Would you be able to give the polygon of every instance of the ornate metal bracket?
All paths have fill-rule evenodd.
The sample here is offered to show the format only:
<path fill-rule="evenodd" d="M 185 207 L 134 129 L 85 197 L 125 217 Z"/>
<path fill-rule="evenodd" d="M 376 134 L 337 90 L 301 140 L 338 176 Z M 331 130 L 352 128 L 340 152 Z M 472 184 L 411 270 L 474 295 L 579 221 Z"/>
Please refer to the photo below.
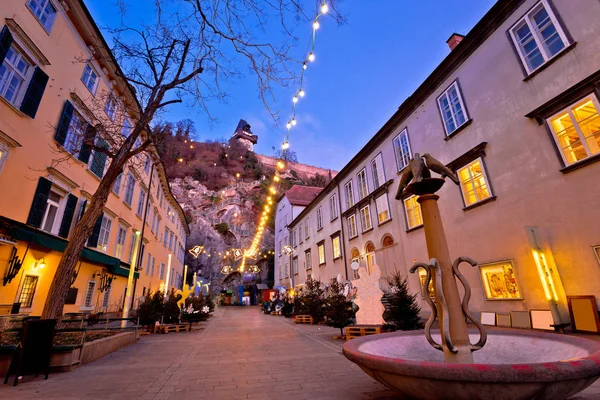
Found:
<path fill-rule="evenodd" d="M 22 258 L 17 257 L 17 247 L 13 246 L 7 270 L 3 279 L 3 286 L 5 286 L 13 280 L 18 274 L 22 266 L 23 260 L 24 260 L 29 248 L 29 243 Z"/>
<path fill-rule="evenodd" d="M 422 267 L 426 272 L 426 276 L 422 288 L 425 299 L 432 311 L 432 313 L 425 325 L 425 336 L 429 343 L 437 350 L 443 351 L 443 347 L 432 338 L 431 333 L 431 327 L 438 316 L 438 310 L 434 302 L 428 294 L 428 287 L 431 281 L 432 273 L 435 273 L 436 279 L 435 292 L 442 309 L 440 311 L 444 317 L 442 318 L 443 324 L 441 328 L 441 334 L 443 335 L 445 344 L 450 352 L 454 353 L 458 352 L 452 341 L 449 331 L 449 314 L 443 290 L 441 270 L 439 263 L 436 259 L 432 258 L 428 264 L 422 263 L 415 263 L 409 272 L 413 273 Z M 480 334 L 480 338 L 478 342 L 470 345 L 471 352 L 481 349 L 485 344 L 487 340 L 487 333 L 482 324 L 473 317 L 468 308 L 468 303 L 471 296 L 471 290 L 467 281 L 461 273 L 458 268 L 462 262 L 466 262 L 476 267 L 478 262 L 468 257 L 458 257 L 452 265 L 452 271 L 454 276 L 460 281 L 464 288 L 465 293 L 461 302 L 463 314 L 469 320 L 476 326 Z"/>

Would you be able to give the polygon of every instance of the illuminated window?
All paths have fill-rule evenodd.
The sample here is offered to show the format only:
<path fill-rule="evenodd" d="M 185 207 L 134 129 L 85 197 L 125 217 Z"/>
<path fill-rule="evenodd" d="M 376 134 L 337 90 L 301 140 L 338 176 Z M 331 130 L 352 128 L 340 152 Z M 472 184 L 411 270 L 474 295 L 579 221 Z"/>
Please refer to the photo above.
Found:
<path fill-rule="evenodd" d="M 527 71 L 531 73 L 557 54 L 564 49 L 568 41 L 561 27 L 548 4 L 546 0 L 542 0 L 523 17 L 510 31 L 511 37 L 518 51 L 519 56 Z"/>
<path fill-rule="evenodd" d="M 351 238 L 357 236 L 357 232 L 356 221 L 355 215 L 353 214 L 347 218 L 348 230 L 350 239 Z"/>
<path fill-rule="evenodd" d="M 458 170 L 458 174 L 461 189 L 466 206 L 471 205 L 490 197 L 491 193 L 481 158 L 478 158 L 465 166 Z"/>
<path fill-rule="evenodd" d="M 361 200 L 365 198 L 368 194 L 368 185 L 366 175 L 366 169 L 363 168 L 357 175 L 358 192 L 359 196 L 359 200 Z"/>
<path fill-rule="evenodd" d="M 388 203 L 387 194 L 383 194 L 383 195 L 377 198 L 376 199 L 376 206 L 378 222 L 380 224 L 389 220 L 390 218 L 389 205 Z"/>
<path fill-rule="evenodd" d="M 450 86 L 437 100 L 439 108 L 443 121 L 446 134 L 449 135 L 461 126 L 466 123 L 468 118 L 461 94 L 457 83 L 455 80 Z"/>
<path fill-rule="evenodd" d="M 368 205 L 360 209 L 360 215 L 362 230 L 363 232 L 372 228 L 372 224 L 370 210 L 370 206 Z"/>
<path fill-rule="evenodd" d="M 24 280 L 23 284 L 19 298 L 19 303 L 21 303 L 21 307 L 26 308 L 31 308 L 37 285 L 38 281 L 38 276 L 27 275 Z"/>
<path fill-rule="evenodd" d="M 600 119 L 598 113 L 598 101 L 596 97 L 592 95 L 562 111 L 549 119 L 549 124 L 564 161 L 568 165 L 575 163 L 596 154 L 600 153 Z"/>
<path fill-rule="evenodd" d="M 334 260 L 341 257 L 341 252 L 340 237 L 338 236 L 336 236 L 332 238 L 332 242 L 333 258 Z"/>
<path fill-rule="evenodd" d="M 404 204 L 407 222 L 408 224 L 408 230 L 422 225 L 423 223 L 421 208 L 420 204 L 417 202 L 418 196 L 413 195 L 403 200 Z"/>
<path fill-rule="evenodd" d="M 365 257 L 368 271 L 369 275 L 372 273 L 372 266 L 376 264 L 375 251 L 375 247 L 373 243 L 372 242 L 368 242 L 365 247 Z"/>
<path fill-rule="evenodd" d="M 321 265 L 325 264 L 326 260 L 325 259 L 325 248 L 324 243 L 320 243 L 319 245 L 318 243 L 318 249 L 319 265 Z"/>
<path fill-rule="evenodd" d="M 411 154 L 410 144 L 409 143 L 408 130 L 405 128 L 402 132 L 393 139 L 393 145 L 395 153 L 397 163 L 397 167 L 398 171 L 399 171 L 406 167 L 409 163 L 412 157 Z"/>
<path fill-rule="evenodd" d="M 124 253 L 124 249 L 126 237 L 126 229 L 120 225 L 119 224 L 118 230 L 116 246 L 115 255 L 116 258 L 121 259 Z"/>

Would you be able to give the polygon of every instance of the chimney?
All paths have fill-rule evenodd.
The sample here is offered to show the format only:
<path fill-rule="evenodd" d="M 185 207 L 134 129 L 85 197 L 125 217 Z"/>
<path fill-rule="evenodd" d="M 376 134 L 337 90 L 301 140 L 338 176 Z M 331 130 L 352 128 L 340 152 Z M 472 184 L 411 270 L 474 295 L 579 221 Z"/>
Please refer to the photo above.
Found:
<path fill-rule="evenodd" d="M 465 36 L 457 33 L 453 33 L 447 41 L 446 43 L 447 43 L 451 51 L 463 40 Z"/>

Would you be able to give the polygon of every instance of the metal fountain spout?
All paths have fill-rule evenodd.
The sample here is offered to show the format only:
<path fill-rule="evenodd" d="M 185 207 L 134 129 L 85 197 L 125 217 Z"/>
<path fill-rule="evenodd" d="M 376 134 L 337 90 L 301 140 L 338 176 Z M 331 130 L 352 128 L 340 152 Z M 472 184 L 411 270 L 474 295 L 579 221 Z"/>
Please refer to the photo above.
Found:
<path fill-rule="evenodd" d="M 428 154 L 416 154 L 402 174 L 396 197 L 400 201 L 407 195 L 417 195 L 421 208 L 429 259 L 429 263 L 415 263 L 409 272 L 413 273 L 422 267 L 426 272 L 426 278 L 422 288 L 426 301 L 432 309 L 432 313 L 425 326 L 425 335 L 428 341 L 434 348 L 443 351 L 445 363 L 474 363 L 472 352 L 480 349 L 486 344 L 487 334 L 484 327 L 469 313 L 468 304 L 471 294 L 470 286 L 458 268 L 463 261 L 475 267 L 478 262 L 468 257 L 459 257 L 452 263 L 437 202 L 439 198 L 435 193 L 444 185 L 446 176 L 458 185 L 459 181 L 453 172 L 443 164 Z M 471 344 L 468 333 L 467 320 L 471 321 L 480 332 L 480 340 L 475 344 Z M 436 342 L 431 335 L 431 326 L 438 317 L 441 335 L 441 344 Z M 435 296 L 435 303 L 428 295 L 428 285 L 432 280 Z M 460 281 L 464 288 L 464 295 L 461 301 L 456 279 Z M 440 178 L 432 177 L 431 172 L 439 174 Z"/>

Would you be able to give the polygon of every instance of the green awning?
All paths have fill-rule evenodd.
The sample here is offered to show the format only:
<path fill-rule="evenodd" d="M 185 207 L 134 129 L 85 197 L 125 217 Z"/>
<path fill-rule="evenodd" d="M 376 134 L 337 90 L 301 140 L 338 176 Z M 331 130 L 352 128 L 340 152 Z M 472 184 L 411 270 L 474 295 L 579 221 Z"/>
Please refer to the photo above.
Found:
<path fill-rule="evenodd" d="M 42 231 L 24 226 L 13 225 L 12 230 L 12 236 L 14 239 L 24 241 L 38 245 L 47 249 L 62 252 L 67 248 L 68 241 L 54 236 Z M 120 260 L 102 253 L 85 247 L 81 252 L 80 259 L 105 266 L 109 272 L 116 275 L 128 277 L 129 273 L 129 265 L 122 266 Z M 139 273 L 135 272 L 135 277 L 139 278 Z"/>

